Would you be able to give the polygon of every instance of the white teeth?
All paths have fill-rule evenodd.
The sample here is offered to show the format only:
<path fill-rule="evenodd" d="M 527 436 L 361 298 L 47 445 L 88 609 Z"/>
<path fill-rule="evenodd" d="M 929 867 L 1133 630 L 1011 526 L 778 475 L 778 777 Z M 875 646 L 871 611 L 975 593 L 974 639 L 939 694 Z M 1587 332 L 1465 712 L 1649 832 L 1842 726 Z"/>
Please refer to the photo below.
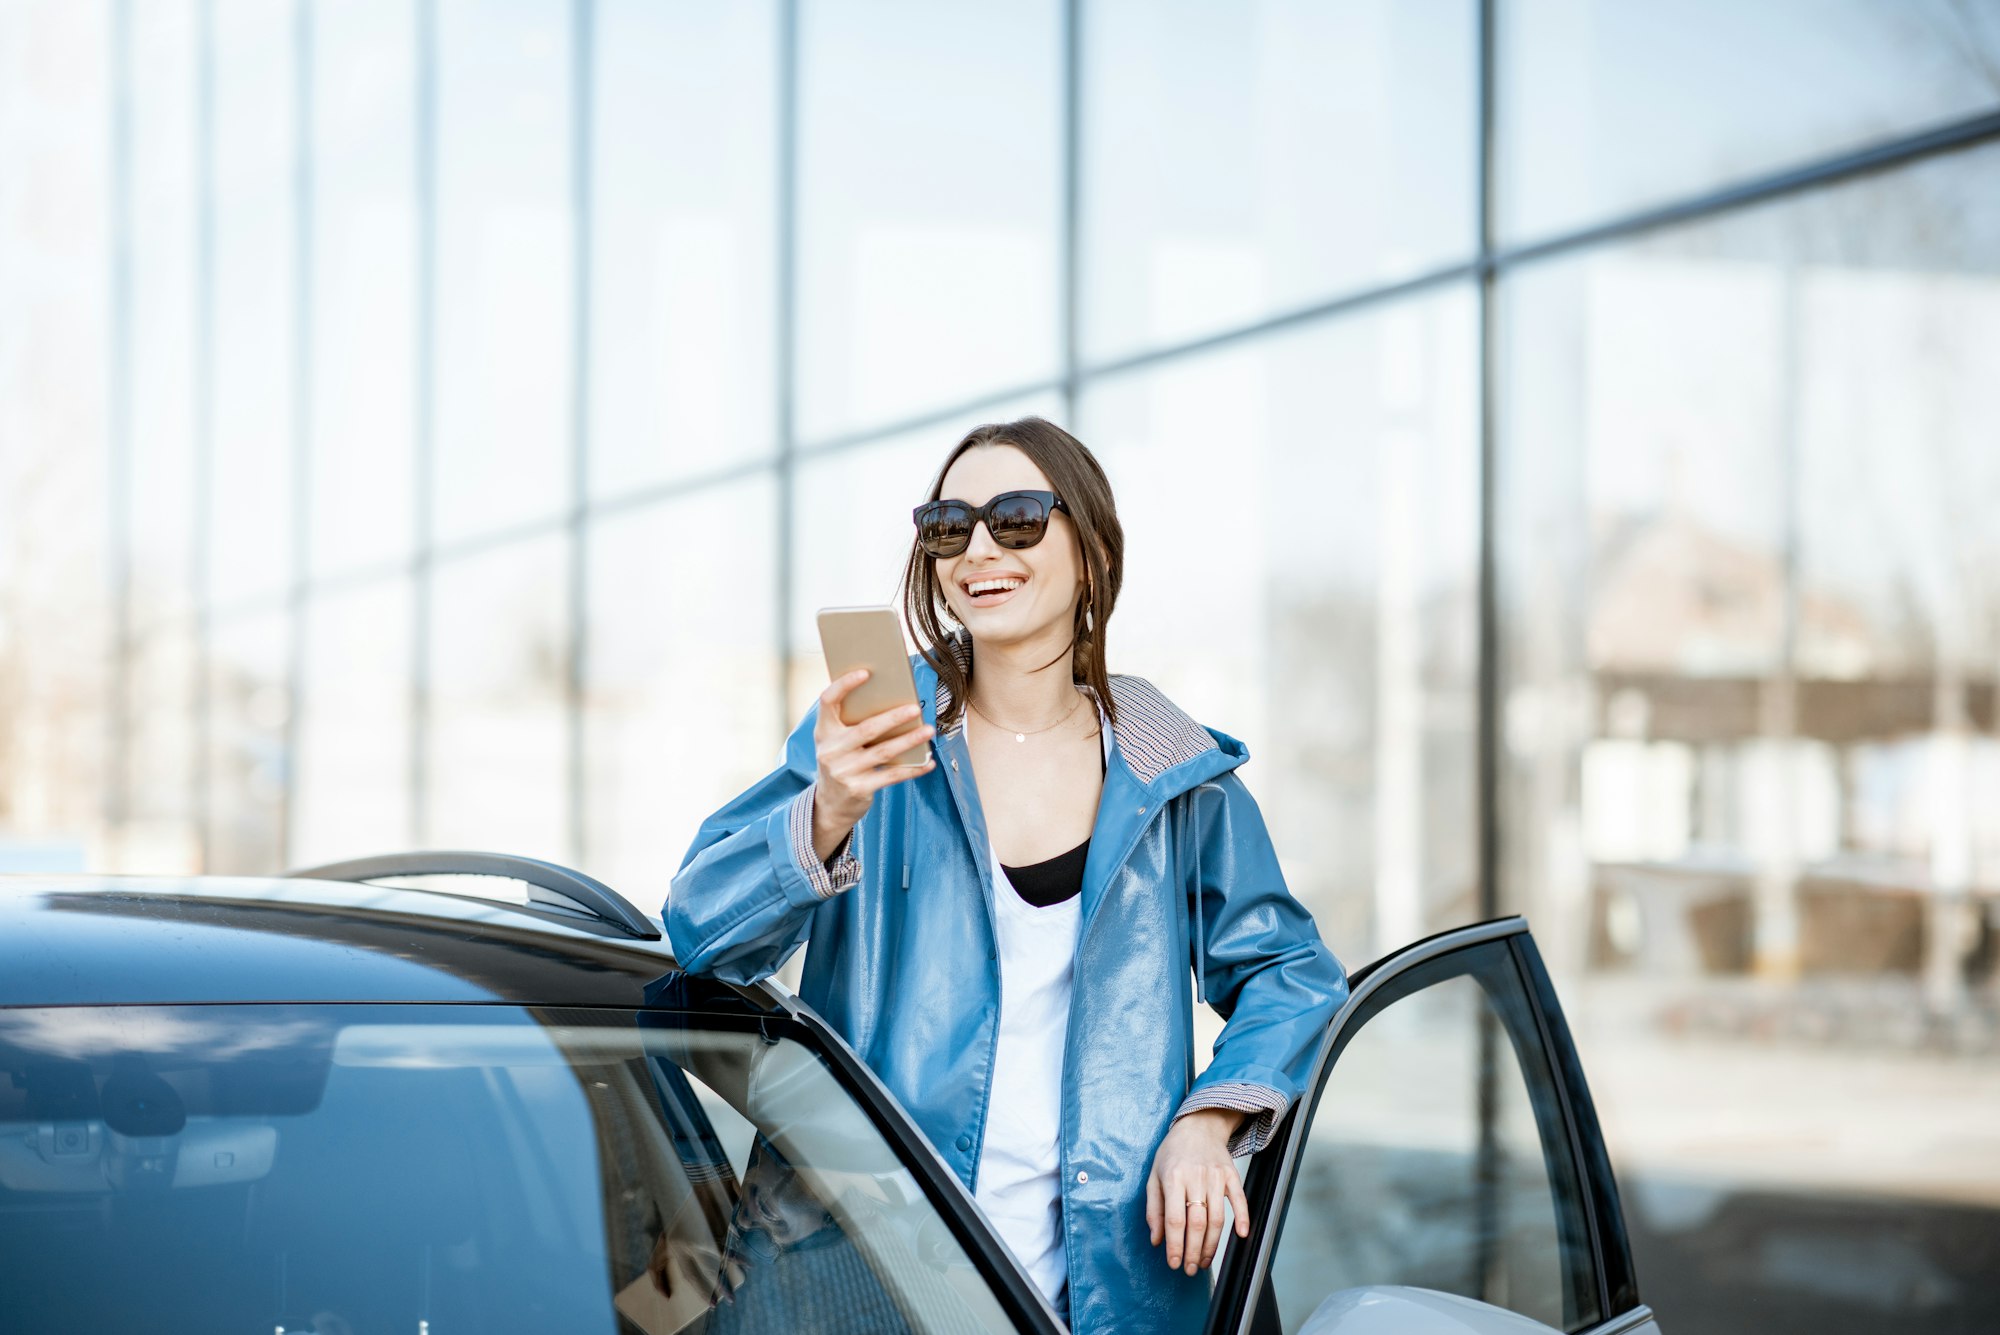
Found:
<path fill-rule="evenodd" d="M 1007 591 L 1018 588 L 1023 581 L 1002 579 L 999 580 L 975 581 L 967 586 L 969 595 L 976 597 L 988 592 Z"/>

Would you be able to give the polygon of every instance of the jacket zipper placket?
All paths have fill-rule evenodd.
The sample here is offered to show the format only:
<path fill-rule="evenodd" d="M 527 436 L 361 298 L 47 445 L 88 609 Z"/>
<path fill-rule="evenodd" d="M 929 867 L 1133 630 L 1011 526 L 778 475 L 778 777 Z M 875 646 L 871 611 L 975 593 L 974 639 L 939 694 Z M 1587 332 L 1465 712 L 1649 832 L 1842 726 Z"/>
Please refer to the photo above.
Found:
<path fill-rule="evenodd" d="M 985 1128 L 989 1119 L 1001 1016 L 1004 1005 L 1004 984 L 999 964 L 999 936 L 994 897 L 998 889 L 990 884 L 992 854 L 983 815 L 976 802 L 976 783 L 970 771 L 969 749 L 964 746 L 963 716 L 958 725 L 944 738 L 955 748 L 948 761 L 951 777 L 946 780 L 965 831 L 979 846 L 972 850 L 986 893 L 981 897 L 989 930 L 989 962 L 993 979 L 995 1003 L 977 1123 L 973 1130 L 972 1160 L 967 1189 L 976 1196 L 983 1157 Z M 964 751 L 967 763 L 961 770 L 957 752 Z"/>
<path fill-rule="evenodd" d="M 1059 1118 L 1060 1154 L 1062 1165 L 1059 1187 L 1062 1204 L 1064 1242 L 1068 1274 L 1074 1277 L 1078 1258 L 1076 1232 L 1068 1206 L 1072 1187 L 1076 1183 L 1068 1131 L 1070 1094 L 1070 1053 L 1067 1036 L 1075 1030 L 1075 1011 L 1081 990 L 1073 977 L 1069 1007 L 1065 1020 L 1065 1053 L 1063 1067 L 1063 1091 Z M 1131 833 L 1105 875 L 1103 883 L 1107 888 L 1120 871 L 1165 805 L 1148 802 L 1146 816 Z M 1075 957 L 1081 961 L 1086 934 L 1091 927 L 1091 921 L 1079 921 Z M 1075 1307 L 1075 1286 L 1071 1281 L 1068 1285 L 1069 1314 L 1073 1319 Z M 1101 907 L 1102 893 L 1096 906 Z"/>

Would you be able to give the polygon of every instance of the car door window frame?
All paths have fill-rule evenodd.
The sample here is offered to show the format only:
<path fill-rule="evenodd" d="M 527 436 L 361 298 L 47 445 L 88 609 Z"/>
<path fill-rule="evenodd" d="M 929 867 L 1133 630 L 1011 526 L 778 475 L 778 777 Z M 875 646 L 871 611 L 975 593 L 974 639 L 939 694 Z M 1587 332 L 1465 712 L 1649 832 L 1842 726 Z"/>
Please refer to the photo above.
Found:
<path fill-rule="evenodd" d="M 1379 992 L 1412 971 L 1459 952 L 1500 944 L 1512 962 L 1546 1062 L 1583 1219 L 1599 1315 L 1593 1329 L 1623 1325 L 1640 1307 L 1616 1186 L 1579 1059 L 1546 970 L 1523 917 L 1513 915 L 1424 937 L 1358 970 L 1350 978 L 1350 995 L 1326 1030 L 1303 1093 L 1281 1122 L 1269 1145 L 1253 1159 L 1244 1183 L 1251 1221 L 1251 1235 L 1228 1249 L 1219 1268 L 1205 1335 L 1245 1335 L 1276 1328 L 1269 1277 L 1312 1120 L 1340 1051 L 1360 1026 L 1357 1018 Z"/>
<path fill-rule="evenodd" d="M 806 1004 L 789 995 L 778 999 L 785 1013 L 752 1016 L 706 1012 L 657 1003 L 653 998 L 668 989 L 650 987 L 641 1022 L 672 1027 L 698 1016 L 700 1024 L 759 1032 L 767 1041 L 792 1040 L 825 1061 L 841 1088 L 856 1100 L 875 1128 L 917 1180 L 927 1198 L 1019 1331 L 1042 1335 L 1064 1335 L 1066 1329 L 985 1218 L 973 1197 L 879 1078 L 828 1023 Z"/>

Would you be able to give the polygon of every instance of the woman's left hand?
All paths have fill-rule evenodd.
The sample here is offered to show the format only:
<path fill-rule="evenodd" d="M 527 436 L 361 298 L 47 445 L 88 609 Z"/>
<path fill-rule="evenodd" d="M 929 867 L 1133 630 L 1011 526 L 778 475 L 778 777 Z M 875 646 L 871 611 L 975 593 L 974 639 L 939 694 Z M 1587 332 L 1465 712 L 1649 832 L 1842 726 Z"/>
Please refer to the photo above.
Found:
<path fill-rule="evenodd" d="M 1249 1236 L 1247 1203 L 1234 1161 L 1227 1152 L 1228 1140 L 1246 1114 L 1220 1108 L 1195 1110 L 1175 1120 L 1157 1152 L 1147 1184 L 1147 1214 L 1152 1246 L 1165 1241 L 1167 1264 L 1191 1275 L 1211 1263 L 1223 1235 L 1225 1201 L 1233 1212 L 1237 1236 Z"/>

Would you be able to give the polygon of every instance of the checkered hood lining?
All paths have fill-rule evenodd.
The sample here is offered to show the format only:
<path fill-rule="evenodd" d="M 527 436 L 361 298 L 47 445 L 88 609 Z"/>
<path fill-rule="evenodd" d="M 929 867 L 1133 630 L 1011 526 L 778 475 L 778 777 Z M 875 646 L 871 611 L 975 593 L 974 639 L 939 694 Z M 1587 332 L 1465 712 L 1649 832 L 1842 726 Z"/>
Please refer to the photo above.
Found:
<path fill-rule="evenodd" d="M 1117 713 L 1112 735 L 1129 768 L 1142 784 L 1148 784 L 1171 768 L 1219 747 L 1209 732 L 1144 678 L 1123 674 L 1112 674 L 1108 680 Z M 946 642 L 962 671 L 970 668 L 972 649 L 969 633 L 961 627 Z M 937 683 L 934 703 L 937 717 L 943 713 L 950 694 L 942 678 Z M 957 730 L 963 730 L 962 715 Z"/>

